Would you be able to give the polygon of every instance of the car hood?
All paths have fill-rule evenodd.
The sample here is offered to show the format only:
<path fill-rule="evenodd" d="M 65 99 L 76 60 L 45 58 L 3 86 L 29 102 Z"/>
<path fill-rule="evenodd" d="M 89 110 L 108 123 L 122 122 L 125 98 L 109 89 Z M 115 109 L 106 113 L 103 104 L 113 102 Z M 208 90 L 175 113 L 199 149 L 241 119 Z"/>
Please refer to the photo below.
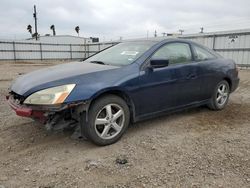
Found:
<path fill-rule="evenodd" d="M 86 74 L 118 68 L 119 67 L 108 65 L 104 65 L 91 63 L 83 62 L 69 62 L 71 63 L 57 65 L 51 67 L 38 70 L 21 76 L 15 80 L 10 89 L 14 92 L 20 95 L 22 95 L 29 90 L 30 90 L 35 87 L 46 84 L 46 83 L 50 83 L 54 81 L 63 80 L 74 77 Z"/>

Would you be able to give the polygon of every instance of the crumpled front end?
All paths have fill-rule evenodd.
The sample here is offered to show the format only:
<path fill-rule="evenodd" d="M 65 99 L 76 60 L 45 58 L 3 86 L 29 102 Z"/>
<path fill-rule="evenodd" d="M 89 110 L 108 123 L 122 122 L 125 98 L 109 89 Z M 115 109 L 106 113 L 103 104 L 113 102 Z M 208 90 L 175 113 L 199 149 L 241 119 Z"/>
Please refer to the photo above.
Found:
<path fill-rule="evenodd" d="M 10 95 L 6 96 L 7 101 L 10 107 L 15 111 L 16 115 L 24 117 L 27 117 L 38 120 L 43 123 L 46 122 L 47 117 L 46 116 L 46 112 L 41 110 L 36 110 L 23 104 L 23 100 L 22 96 L 19 95 L 13 92 L 11 92 Z"/>
<path fill-rule="evenodd" d="M 10 107 L 15 111 L 16 115 L 20 116 L 25 117 L 31 118 L 44 124 L 45 124 L 45 128 L 48 130 L 59 130 L 68 127 L 72 127 L 76 125 L 79 121 L 79 110 L 82 111 L 86 110 L 88 107 L 89 103 L 86 101 L 77 102 L 69 104 L 47 105 L 27 105 L 23 103 L 25 99 L 24 97 L 13 92 L 10 92 L 8 96 L 6 96 L 7 101 Z"/>

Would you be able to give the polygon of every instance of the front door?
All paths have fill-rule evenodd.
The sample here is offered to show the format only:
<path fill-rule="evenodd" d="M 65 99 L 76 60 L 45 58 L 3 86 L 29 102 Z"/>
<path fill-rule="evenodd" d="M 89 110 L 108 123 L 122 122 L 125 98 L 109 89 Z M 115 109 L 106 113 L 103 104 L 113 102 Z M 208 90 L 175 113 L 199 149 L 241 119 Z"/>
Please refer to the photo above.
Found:
<path fill-rule="evenodd" d="M 200 86 L 200 82 L 198 74 L 197 66 L 192 60 L 192 55 L 189 43 L 175 42 L 173 43 L 169 43 L 157 50 L 151 58 L 152 59 L 165 59 L 169 60 L 169 66 L 161 68 L 153 68 L 155 69 L 146 68 L 140 72 L 140 89 L 137 94 L 139 103 L 137 106 L 137 111 L 139 116 L 142 115 L 154 113 L 177 108 L 181 106 L 187 105 L 198 100 L 199 96 Z"/>

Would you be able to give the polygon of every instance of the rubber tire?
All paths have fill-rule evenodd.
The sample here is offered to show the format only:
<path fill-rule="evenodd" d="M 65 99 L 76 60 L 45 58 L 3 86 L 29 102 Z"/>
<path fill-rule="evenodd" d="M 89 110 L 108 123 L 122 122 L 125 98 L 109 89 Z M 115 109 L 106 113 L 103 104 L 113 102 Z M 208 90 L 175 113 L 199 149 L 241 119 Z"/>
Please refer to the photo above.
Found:
<path fill-rule="evenodd" d="M 226 80 L 222 80 L 222 81 L 218 83 L 214 91 L 211 99 L 208 105 L 209 109 L 216 111 L 218 111 L 224 109 L 224 108 L 227 104 L 229 99 L 230 93 L 230 88 L 229 84 Z M 218 88 L 223 82 L 226 86 L 227 85 L 229 91 L 229 95 L 226 101 L 223 106 L 219 106 L 216 101 L 217 93 Z"/>
<path fill-rule="evenodd" d="M 129 125 L 130 121 L 130 112 L 128 106 L 125 101 L 121 98 L 115 95 L 106 95 L 96 100 L 91 106 L 88 113 L 88 121 L 84 126 L 84 130 L 86 134 L 86 137 L 93 143 L 100 146 L 103 146 L 112 144 L 118 141 L 122 136 L 127 129 Z M 124 125 L 120 133 L 115 137 L 111 139 L 103 139 L 98 136 L 95 130 L 95 119 L 97 115 L 97 114 L 102 108 L 111 103 L 117 104 L 122 107 L 124 111 L 125 119 Z"/>

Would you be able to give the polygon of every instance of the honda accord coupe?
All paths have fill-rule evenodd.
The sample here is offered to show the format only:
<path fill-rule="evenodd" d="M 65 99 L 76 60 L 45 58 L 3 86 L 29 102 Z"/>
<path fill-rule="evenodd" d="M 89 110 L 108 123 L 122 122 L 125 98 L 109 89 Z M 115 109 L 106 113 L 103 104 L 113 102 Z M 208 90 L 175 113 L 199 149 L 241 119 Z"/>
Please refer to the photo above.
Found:
<path fill-rule="evenodd" d="M 98 53 L 80 62 L 73 62 L 50 67 L 36 71 L 21 76 L 11 85 L 7 99 L 9 104 L 19 116 L 29 117 L 44 123 L 45 127 L 50 130 L 56 130 L 68 128 L 75 128 L 75 134 L 88 139 L 98 145 L 107 145 L 118 141 L 131 123 L 187 108 L 206 105 L 213 110 L 222 110 L 228 102 L 229 96 L 238 86 L 239 82 L 237 65 L 231 60 L 225 59 L 216 53 L 194 42 L 180 39 L 166 39 L 161 41 L 147 40 L 122 42 Z"/>

